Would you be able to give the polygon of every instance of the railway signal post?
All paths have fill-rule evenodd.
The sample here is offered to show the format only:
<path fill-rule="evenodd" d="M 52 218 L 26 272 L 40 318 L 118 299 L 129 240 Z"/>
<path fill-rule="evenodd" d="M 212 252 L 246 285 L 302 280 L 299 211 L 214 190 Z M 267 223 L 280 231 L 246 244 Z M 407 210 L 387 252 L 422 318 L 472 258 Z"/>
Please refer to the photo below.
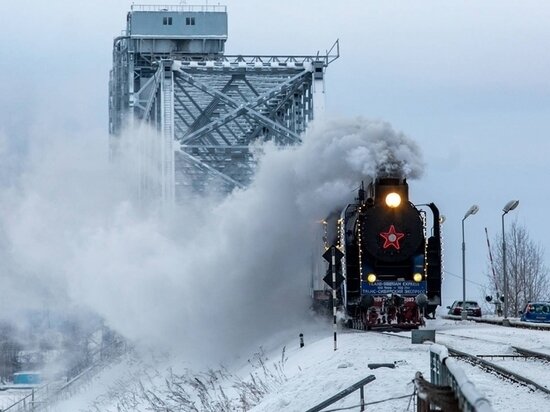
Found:
<path fill-rule="evenodd" d="M 337 319 L 336 315 L 337 301 L 336 290 L 343 280 L 342 274 L 338 273 L 338 268 L 341 268 L 341 260 L 344 254 L 333 244 L 323 255 L 324 259 L 328 261 L 330 265 L 329 269 L 331 277 L 331 281 L 330 284 L 327 278 L 329 274 L 324 278 L 325 282 L 331 286 L 332 290 L 332 298 L 333 320 L 334 347 L 334 351 L 338 350 L 337 349 Z"/>

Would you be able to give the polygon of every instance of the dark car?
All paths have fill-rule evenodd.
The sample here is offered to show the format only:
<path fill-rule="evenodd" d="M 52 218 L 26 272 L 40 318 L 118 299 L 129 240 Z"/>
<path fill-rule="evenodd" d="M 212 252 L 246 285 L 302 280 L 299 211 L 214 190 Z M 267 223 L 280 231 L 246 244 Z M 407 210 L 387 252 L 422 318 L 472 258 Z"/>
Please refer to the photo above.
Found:
<path fill-rule="evenodd" d="M 521 316 L 520 320 L 526 322 L 546 323 L 550 323 L 550 302 L 531 302 L 526 304 L 524 311 L 520 312 Z"/>
<path fill-rule="evenodd" d="M 447 307 L 449 310 L 448 315 L 456 315 L 461 316 L 462 312 L 462 308 L 464 307 L 468 316 L 480 317 L 482 316 L 481 309 L 479 305 L 476 301 L 465 301 L 465 305 L 463 305 L 463 301 L 455 301 L 452 305 Z"/>

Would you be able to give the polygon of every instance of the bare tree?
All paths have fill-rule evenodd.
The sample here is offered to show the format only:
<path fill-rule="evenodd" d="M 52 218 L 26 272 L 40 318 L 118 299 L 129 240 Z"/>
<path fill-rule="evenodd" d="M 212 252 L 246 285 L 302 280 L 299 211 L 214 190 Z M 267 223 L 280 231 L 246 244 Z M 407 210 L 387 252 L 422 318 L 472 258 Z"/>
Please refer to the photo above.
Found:
<path fill-rule="evenodd" d="M 544 250 L 540 244 L 533 241 L 530 237 L 525 227 L 519 225 L 515 220 L 505 234 L 506 254 L 506 269 L 508 281 L 509 299 L 509 307 L 512 314 L 517 314 L 522 309 L 524 304 L 530 301 L 541 300 L 547 300 L 550 292 L 550 277 L 548 268 L 544 263 Z M 494 269 L 489 275 L 491 292 L 494 296 L 504 294 L 503 260 L 502 247 L 502 235 L 497 235 L 491 247 Z"/>

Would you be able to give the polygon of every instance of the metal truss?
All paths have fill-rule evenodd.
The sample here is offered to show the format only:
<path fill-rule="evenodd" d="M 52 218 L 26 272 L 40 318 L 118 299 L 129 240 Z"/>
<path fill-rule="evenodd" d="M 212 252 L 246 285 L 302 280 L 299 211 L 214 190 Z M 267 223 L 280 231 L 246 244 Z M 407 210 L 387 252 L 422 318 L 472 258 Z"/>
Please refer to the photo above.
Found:
<path fill-rule="evenodd" d="M 314 117 L 315 92 L 323 91 L 324 69 L 339 56 L 337 43 L 323 56 L 213 56 L 168 55 L 138 56 L 130 62 L 122 60 L 124 53 L 120 53 L 119 64 L 127 67 L 133 82 L 124 77 L 124 70 L 116 70 L 117 56 L 111 80 L 111 132 L 116 131 L 124 121 L 125 112 L 129 113 L 128 117 L 148 123 L 161 132 L 162 148 L 157 154 L 156 167 L 166 181 L 159 189 L 163 194 L 171 195 L 166 185 L 174 184 L 176 197 L 180 197 L 189 190 L 201 192 L 215 190 L 230 191 L 236 187 L 245 187 L 251 182 L 256 164 L 255 149 L 258 142 L 271 141 L 278 145 L 293 145 L 301 142 L 301 135 Z M 119 86 L 121 82 L 129 86 L 129 92 Z M 132 90 L 133 85 L 139 85 L 139 90 Z M 171 167 L 175 172 L 171 175 L 167 170 Z M 173 152 L 173 156 L 168 155 L 165 150 Z"/>

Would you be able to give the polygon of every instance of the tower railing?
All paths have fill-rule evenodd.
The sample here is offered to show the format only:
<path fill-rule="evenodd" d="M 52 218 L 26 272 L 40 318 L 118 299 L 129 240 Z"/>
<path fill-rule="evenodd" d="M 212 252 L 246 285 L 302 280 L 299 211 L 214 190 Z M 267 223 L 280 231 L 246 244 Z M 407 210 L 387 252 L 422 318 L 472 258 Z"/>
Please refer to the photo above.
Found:
<path fill-rule="evenodd" d="M 160 12 L 164 11 L 173 12 L 226 12 L 227 8 L 225 5 L 144 5 L 134 5 L 130 6 L 132 11 L 151 11 Z"/>

